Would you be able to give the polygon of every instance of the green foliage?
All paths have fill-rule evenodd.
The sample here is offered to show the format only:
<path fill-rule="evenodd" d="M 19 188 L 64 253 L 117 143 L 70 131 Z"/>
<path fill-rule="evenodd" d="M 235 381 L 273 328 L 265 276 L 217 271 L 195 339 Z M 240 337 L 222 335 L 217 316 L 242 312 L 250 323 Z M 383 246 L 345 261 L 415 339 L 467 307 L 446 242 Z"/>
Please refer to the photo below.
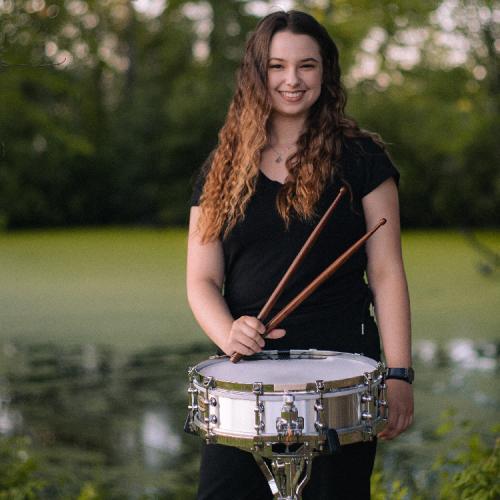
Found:
<path fill-rule="evenodd" d="M 29 443 L 28 438 L 11 438 L 9 439 L 0 437 L 0 500 L 34 500 L 38 498 L 38 495 L 42 490 L 45 483 L 36 476 L 37 464 L 30 454 Z"/>
<path fill-rule="evenodd" d="M 388 487 L 384 483 L 384 476 L 382 472 L 378 471 L 373 473 L 371 480 L 371 500 L 405 500 L 408 496 L 408 488 L 403 486 L 399 480 L 392 481 L 392 482 Z"/>
<path fill-rule="evenodd" d="M 214 146 L 233 91 L 235 74 L 247 35 L 259 20 L 248 12 L 250 0 L 168 1 L 166 10 L 155 18 L 136 11 L 129 0 L 28 2 L 24 0 L 0 1 L 0 84 L 0 228 L 128 223 L 185 224 L 193 174 Z M 492 20 L 485 17 L 493 2 L 487 0 L 454 2 L 456 24 L 451 34 L 470 40 L 471 49 L 462 64 L 449 65 L 443 46 L 433 42 L 444 33 L 435 19 L 436 2 L 403 0 L 314 2 L 297 1 L 295 6 L 311 13 L 326 26 L 340 48 L 342 72 L 348 87 L 349 99 L 348 111 L 364 127 L 381 133 L 402 173 L 401 194 L 404 224 L 416 226 L 461 225 L 492 225 L 500 208 L 500 181 L 496 160 L 500 152 L 496 132 L 499 127 L 499 89 L 497 37 Z M 410 67 L 387 56 L 392 48 L 407 49 L 406 37 L 420 30 L 428 32 L 417 63 Z M 353 72 L 365 57 L 372 57 L 378 66 L 376 74 L 353 79 Z M 375 28 L 383 39 L 372 53 L 365 43 Z M 194 53 L 201 48 L 207 51 L 206 56 Z"/>
<path fill-rule="evenodd" d="M 138 480 L 140 474 L 148 475 L 146 470 L 133 467 L 105 467 L 98 454 L 52 443 L 37 443 L 37 460 L 33 459 L 34 447 L 28 438 L 0 438 L 0 500 L 41 500 L 46 499 L 107 500 L 137 498 L 142 500 L 179 499 L 194 498 L 196 493 L 196 472 L 199 466 L 198 445 L 194 454 L 182 454 L 173 469 L 154 470 L 149 475 L 148 486 Z M 437 456 L 429 457 L 429 464 L 424 472 L 427 480 L 409 484 L 396 475 L 389 477 L 386 471 L 377 470 L 372 474 L 372 500 L 493 500 L 500 497 L 498 478 L 500 473 L 500 426 L 496 426 L 490 433 L 478 433 L 471 422 L 460 420 L 456 411 L 447 410 L 433 435 L 441 450 Z M 118 400 L 118 394 L 133 398 L 131 406 L 137 407 L 136 397 L 143 400 L 145 393 L 138 380 L 146 381 L 148 386 L 163 390 L 165 380 L 173 380 L 172 375 L 182 367 L 198 358 L 205 347 L 199 346 L 199 350 L 179 349 L 174 355 L 171 348 L 145 350 L 132 356 L 129 363 L 123 365 L 128 374 L 126 380 L 119 376 L 113 377 L 113 387 L 123 382 L 123 387 L 111 399 Z M 49 345 L 39 347 L 38 360 L 47 360 L 46 353 L 50 352 L 54 359 L 65 360 L 64 350 L 60 351 Z M 91 424 L 92 405 L 74 405 L 75 401 L 68 400 L 69 406 L 79 408 L 87 425 Z M 83 433 L 78 420 L 74 418 L 66 422 L 77 435 Z M 33 403 L 35 410 L 43 414 L 50 401 Z M 62 386 L 55 377 L 49 376 L 45 386 Z M 28 377 L 22 376 L 22 380 L 29 385 L 32 394 L 44 392 L 33 391 L 33 382 L 26 382 Z M 102 393 L 96 398 L 109 397 L 108 387 L 102 387 Z M 92 393 L 96 391 L 96 379 L 88 385 Z M 172 401 L 173 407 L 179 408 L 178 394 Z M 58 425 L 66 439 L 72 434 L 64 431 L 64 426 Z M 130 381 L 137 387 L 137 392 L 130 391 Z M 61 365 L 48 363 L 55 370 L 61 369 Z M 75 351 L 71 348 L 71 359 L 75 359 Z M 127 406 L 122 406 L 121 411 L 127 412 Z M 68 411 L 61 406 L 58 412 Z M 32 379 L 41 379 L 32 373 Z"/>
<path fill-rule="evenodd" d="M 99 493 L 94 485 L 90 483 L 86 483 L 82 488 L 78 497 L 77 500 L 104 500 L 104 497 L 100 494 Z"/>
<path fill-rule="evenodd" d="M 500 426 L 496 425 L 486 437 L 474 430 L 471 422 L 459 420 L 455 410 L 449 409 L 443 413 L 440 424 L 435 431 L 435 437 L 442 445 L 442 451 L 434 460 L 427 475 L 427 479 L 423 486 L 415 486 L 410 495 L 410 489 L 397 479 L 389 482 L 382 471 L 378 470 L 374 472 L 371 483 L 372 495 L 372 500 L 426 500 L 430 499 L 451 500 L 494 500 L 500 497 L 500 484 L 498 480 L 500 476 Z"/>
<path fill-rule="evenodd" d="M 438 471 L 439 479 L 439 498 L 453 500 L 492 500 L 500 498 L 500 440 L 500 426 L 498 425 L 492 429 L 492 436 L 488 436 L 495 441 L 493 445 L 487 443 L 479 433 L 472 430 L 472 422 L 458 421 L 455 412 L 449 411 L 445 413 L 443 422 L 436 431 L 436 435 L 448 444 L 448 449 L 436 459 L 433 468 Z"/>
<path fill-rule="evenodd" d="M 434 433 L 447 449 L 436 458 L 431 468 L 437 476 L 436 484 L 429 483 L 413 492 L 398 479 L 388 481 L 381 470 L 376 470 L 372 476 L 371 487 L 371 499 L 376 500 L 424 500 L 431 499 L 454 500 L 494 500 L 500 497 L 500 485 L 498 481 L 500 474 L 500 446 L 499 427 L 494 428 L 488 440 L 496 435 L 496 442 L 493 447 L 486 443 L 484 438 L 472 430 L 471 423 L 457 421 L 456 413 L 450 410 L 443 416 L 443 421 Z M 30 441 L 26 438 L 1 438 L 0 443 L 0 500 L 34 500 L 40 498 L 48 498 L 47 492 L 51 491 L 51 485 L 39 478 L 43 475 L 37 463 L 31 456 Z M 110 497 L 93 482 L 86 482 L 79 487 L 77 478 L 68 476 L 65 481 L 71 481 L 77 484 L 66 485 L 66 488 L 80 490 L 76 500 L 104 500 Z M 172 498 L 186 498 L 194 495 L 194 484 L 189 479 L 190 475 L 186 472 L 185 482 L 175 481 Z M 151 498 L 146 493 L 143 498 Z"/>
<path fill-rule="evenodd" d="M 440 491 L 441 498 L 451 499 L 494 500 L 500 498 L 500 486 L 499 482 L 500 472 L 500 438 L 497 438 L 495 447 L 493 451 L 483 449 L 479 454 L 476 448 L 479 443 L 474 443 L 474 438 L 472 437 L 469 442 L 469 452 L 456 459 L 455 463 L 463 466 L 463 470 L 452 475 L 448 481 L 444 481 Z"/>

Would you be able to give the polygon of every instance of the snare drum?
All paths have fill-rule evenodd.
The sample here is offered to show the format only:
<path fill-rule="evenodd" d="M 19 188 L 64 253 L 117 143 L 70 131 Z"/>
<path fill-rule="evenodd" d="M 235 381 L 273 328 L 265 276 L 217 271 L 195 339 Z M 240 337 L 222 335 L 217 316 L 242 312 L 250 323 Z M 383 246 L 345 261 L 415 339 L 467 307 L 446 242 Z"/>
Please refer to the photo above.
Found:
<path fill-rule="evenodd" d="M 233 365 L 227 356 L 214 357 L 200 363 L 189 371 L 190 384 L 188 391 L 190 395 L 188 427 L 208 442 L 235 446 L 248 451 L 261 451 L 279 444 L 291 445 L 295 443 L 305 444 L 311 451 L 320 453 L 326 450 L 326 438 L 329 431 L 335 430 L 341 445 L 370 440 L 385 426 L 387 412 L 383 364 L 362 355 L 338 352 L 310 350 L 292 350 L 285 353 L 274 351 L 264 351 Z"/>

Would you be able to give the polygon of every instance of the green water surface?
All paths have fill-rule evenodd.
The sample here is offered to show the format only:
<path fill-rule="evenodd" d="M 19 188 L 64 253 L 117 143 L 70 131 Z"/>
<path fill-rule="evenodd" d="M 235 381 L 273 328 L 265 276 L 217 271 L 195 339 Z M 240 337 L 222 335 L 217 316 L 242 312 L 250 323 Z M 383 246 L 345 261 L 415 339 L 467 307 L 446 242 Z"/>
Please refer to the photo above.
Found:
<path fill-rule="evenodd" d="M 185 272 L 186 232 L 182 230 L 102 229 L 21 232 L 0 235 L 0 341 L 13 340 L 25 342 L 51 341 L 66 345 L 97 342 L 128 350 L 150 345 L 180 345 L 204 340 L 204 336 L 194 321 L 187 305 L 184 280 Z M 460 232 L 420 231 L 403 233 L 403 249 L 411 296 L 414 338 L 443 341 L 454 338 L 497 339 L 500 331 L 500 280 L 497 267 L 490 273 L 479 272 L 480 266 L 491 262 L 471 246 Z M 500 231 L 479 232 L 478 239 L 491 250 L 500 255 Z"/>

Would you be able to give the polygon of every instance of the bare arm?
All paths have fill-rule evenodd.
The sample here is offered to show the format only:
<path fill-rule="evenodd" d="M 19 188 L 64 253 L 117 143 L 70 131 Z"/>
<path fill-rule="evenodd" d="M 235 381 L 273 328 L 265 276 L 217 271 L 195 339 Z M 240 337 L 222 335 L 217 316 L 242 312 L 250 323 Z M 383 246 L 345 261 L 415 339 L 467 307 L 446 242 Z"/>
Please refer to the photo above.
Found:
<path fill-rule="evenodd" d="M 378 231 L 367 243 L 368 266 L 367 271 L 369 283 L 374 295 L 375 311 L 384 351 L 386 362 L 389 367 L 411 367 L 411 335 L 409 298 L 406 278 L 403 265 L 400 238 L 399 206 L 397 188 L 393 179 L 388 179 L 362 199 L 367 228 L 374 226 L 381 216 L 387 218 L 387 224 Z M 389 411 L 389 422 L 387 427 L 379 436 L 384 439 L 390 439 L 401 433 L 411 424 L 413 413 L 412 386 L 403 380 L 387 380 Z"/>
<path fill-rule="evenodd" d="M 224 264 L 222 244 L 219 240 L 202 244 L 197 228 L 200 208 L 192 206 L 190 214 L 187 263 L 187 289 L 188 301 L 195 317 L 201 327 L 211 340 L 224 352 L 229 355 L 235 352 L 248 355 L 261 351 L 265 344 L 264 339 L 260 336 L 265 330 L 264 325 L 254 317 L 244 316 L 235 320 L 232 316 L 221 292 L 224 279 Z M 275 339 L 284 335 L 284 330 L 276 330 L 268 336 Z"/>

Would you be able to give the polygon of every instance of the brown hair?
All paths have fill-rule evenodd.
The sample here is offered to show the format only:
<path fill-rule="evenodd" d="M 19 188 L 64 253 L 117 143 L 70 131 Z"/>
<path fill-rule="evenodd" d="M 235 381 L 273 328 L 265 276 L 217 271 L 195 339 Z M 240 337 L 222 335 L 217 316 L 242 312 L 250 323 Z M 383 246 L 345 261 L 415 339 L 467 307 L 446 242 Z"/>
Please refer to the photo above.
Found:
<path fill-rule="evenodd" d="M 272 110 L 267 88 L 268 57 L 271 40 L 275 33 L 284 31 L 311 36 L 319 45 L 323 66 L 323 81 L 320 96 L 309 112 L 304 129 L 297 142 L 297 150 L 287 161 L 288 177 L 277 197 L 277 209 L 287 226 L 294 215 L 304 220 L 309 220 L 315 215 L 314 208 L 328 180 L 336 175 L 342 177 L 338 163 L 341 152 L 341 144 L 344 137 L 370 136 L 383 147 L 380 136 L 360 129 L 355 121 L 345 115 L 346 93 L 341 81 L 338 49 L 324 27 L 308 14 L 299 11 L 273 12 L 261 20 L 247 42 L 245 53 L 237 77 L 236 91 L 229 108 L 225 123 L 219 134 L 219 143 L 209 159 L 208 170 L 200 202 L 201 213 L 198 227 L 204 242 L 226 236 L 238 221 L 243 220 L 247 205 L 254 192 L 259 172 L 260 154 L 268 142 L 268 121 Z"/>

